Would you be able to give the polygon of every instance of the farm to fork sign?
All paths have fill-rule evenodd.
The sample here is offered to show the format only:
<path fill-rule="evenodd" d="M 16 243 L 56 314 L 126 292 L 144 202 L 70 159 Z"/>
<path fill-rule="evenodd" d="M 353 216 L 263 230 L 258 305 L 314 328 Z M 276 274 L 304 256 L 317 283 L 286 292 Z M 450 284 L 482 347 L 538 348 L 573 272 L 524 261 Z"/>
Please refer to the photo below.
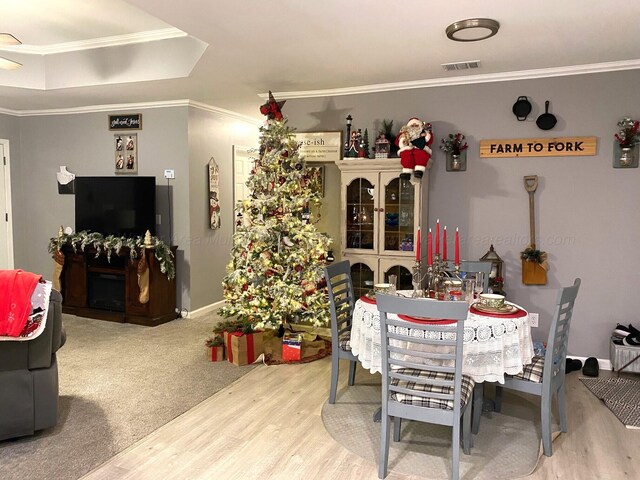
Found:
<path fill-rule="evenodd" d="M 524 157 L 565 156 L 591 156 L 596 155 L 597 137 L 592 136 L 590 137 L 569 137 L 547 138 L 506 139 L 494 140 L 480 140 L 480 158 Z"/>

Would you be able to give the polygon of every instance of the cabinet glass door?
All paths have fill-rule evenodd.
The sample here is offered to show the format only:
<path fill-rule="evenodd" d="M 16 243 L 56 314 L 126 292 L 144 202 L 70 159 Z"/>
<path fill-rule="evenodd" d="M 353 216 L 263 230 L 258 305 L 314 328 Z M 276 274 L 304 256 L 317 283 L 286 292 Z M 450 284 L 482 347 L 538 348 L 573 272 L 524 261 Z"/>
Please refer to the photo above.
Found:
<path fill-rule="evenodd" d="M 345 220 L 346 230 L 346 248 L 353 249 L 357 249 L 374 250 L 374 201 L 376 193 L 374 186 L 370 181 L 364 178 L 356 178 L 346 187 L 346 216 Z"/>
<path fill-rule="evenodd" d="M 415 208 L 415 187 L 410 181 L 401 179 L 397 176 L 384 186 L 384 196 L 382 209 L 384 230 L 383 239 L 383 250 L 388 251 L 408 251 L 410 252 L 414 250 L 414 232 L 416 228 L 414 216 Z"/>
<path fill-rule="evenodd" d="M 396 275 L 397 279 L 397 283 L 396 286 L 397 290 L 413 290 L 412 275 L 408 268 L 400 265 L 395 265 L 390 268 L 384 272 L 384 283 L 389 283 L 389 275 Z"/>
<path fill-rule="evenodd" d="M 373 289 L 374 281 L 374 271 L 367 265 L 363 263 L 355 263 L 351 265 L 351 274 L 354 291 L 354 297 L 357 299 L 364 295 Z"/>

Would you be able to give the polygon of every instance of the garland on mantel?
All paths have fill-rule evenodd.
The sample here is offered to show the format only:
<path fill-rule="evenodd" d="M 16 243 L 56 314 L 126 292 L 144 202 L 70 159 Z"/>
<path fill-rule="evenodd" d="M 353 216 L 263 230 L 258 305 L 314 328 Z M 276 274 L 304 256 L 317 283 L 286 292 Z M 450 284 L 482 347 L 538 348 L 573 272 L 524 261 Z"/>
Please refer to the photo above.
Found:
<path fill-rule="evenodd" d="M 100 233 L 87 231 L 80 231 L 80 232 L 69 234 L 62 233 L 57 237 L 52 237 L 49 242 L 48 250 L 50 254 L 59 253 L 64 245 L 71 245 L 75 252 L 81 251 L 84 252 L 87 246 L 93 246 L 96 250 L 96 258 L 104 253 L 110 263 L 114 251 L 118 256 L 124 247 L 128 247 L 130 251 L 129 255 L 132 261 L 137 258 L 142 248 L 148 247 L 155 249 L 155 257 L 159 262 L 161 272 L 165 274 L 169 280 L 175 278 L 175 266 L 173 260 L 174 256 L 169 246 L 156 237 L 150 237 L 151 243 L 146 245 L 145 240 L 142 236 L 130 237 L 119 237 L 112 235 L 104 236 Z"/>

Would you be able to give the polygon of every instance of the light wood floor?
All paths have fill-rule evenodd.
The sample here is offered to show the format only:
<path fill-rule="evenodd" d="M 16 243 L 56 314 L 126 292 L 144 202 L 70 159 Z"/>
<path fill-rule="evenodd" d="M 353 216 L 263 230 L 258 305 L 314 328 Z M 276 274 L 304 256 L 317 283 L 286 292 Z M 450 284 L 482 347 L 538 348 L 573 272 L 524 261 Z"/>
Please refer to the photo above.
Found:
<path fill-rule="evenodd" d="M 330 362 L 329 358 L 304 365 L 260 366 L 231 385 L 122 452 L 86 476 L 85 480 L 124 479 L 275 479 L 377 479 L 377 465 L 353 454 L 331 438 L 324 428 L 321 417 L 321 409 L 328 396 Z M 554 440 L 554 457 L 542 457 L 530 480 L 561 478 L 565 480 L 606 479 L 640 479 L 640 430 L 627 430 L 611 413 L 578 379 L 579 372 L 567 375 L 567 395 L 569 418 L 569 432 Z M 390 472 L 387 478 L 391 480 L 416 480 L 420 478 Z M 342 381 L 346 376 L 346 361 L 340 375 Z"/>

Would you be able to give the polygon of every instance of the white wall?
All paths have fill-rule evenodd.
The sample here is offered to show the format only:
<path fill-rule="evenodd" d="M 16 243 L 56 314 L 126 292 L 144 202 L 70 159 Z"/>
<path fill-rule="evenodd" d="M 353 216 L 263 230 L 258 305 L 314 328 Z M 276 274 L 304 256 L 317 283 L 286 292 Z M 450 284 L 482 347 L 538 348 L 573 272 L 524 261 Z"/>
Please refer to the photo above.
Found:
<path fill-rule="evenodd" d="M 546 339 L 558 287 L 572 283 L 576 276 L 583 281 L 574 313 L 569 346 L 569 354 L 607 358 L 610 333 L 616 322 L 640 324 L 634 297 L 640 262 L 635 246 L 640 230 L 640 169 L 612 169 L 613 134 L 618 130 L 616 123 L 624 116 L 640 119 L 640 71 L 631 71 L 533 80 L 431 88 L 371 94 L 288 100 L 284 110 L 290 125 L 301 131 L 345 130 L 345 116 L 352 114 L 354 128 L 369 129 L 370 138 L 374 138 L 383 119 L 393 119 L 395 131 L 414 115 L 432 123 L 435 135 L 434 162 L 430 183 L 430 224 L 438 217 L 450 228 L 458 226 L 461 232 L 461 257 L 467 259 L 479 259 L 493 244 L 506 265 L 506 290 L 510 299 L 532 311 L 540 313 L 540 328 L 533 333 L 537 339 Z M 584 136 L 598 136 L 597 156 L 479 159 L 479 141 L 483 139 Z M 529 241 L 528 197 L 523 185 L 523 175 L 539 175 L 540 183 L 535 195 L 537 246 L 548 253 L 551 267 L 546 286 L 526 286 L 521 283 L 519 253 Z M 440 138 L 456 131 L 464 133 L 470 143 L 467 172 L 445 172 L 444 153 L 437 148 Z M 519 122 L 510 109 L 520 95 L 527 95 L 535 107 L 526 122 Z M 535 118 L 544 111 L 544 100 L 551 100 L 550 112 L 558 117 L 557 125 L 551 132 L 537 129 Z"/>

